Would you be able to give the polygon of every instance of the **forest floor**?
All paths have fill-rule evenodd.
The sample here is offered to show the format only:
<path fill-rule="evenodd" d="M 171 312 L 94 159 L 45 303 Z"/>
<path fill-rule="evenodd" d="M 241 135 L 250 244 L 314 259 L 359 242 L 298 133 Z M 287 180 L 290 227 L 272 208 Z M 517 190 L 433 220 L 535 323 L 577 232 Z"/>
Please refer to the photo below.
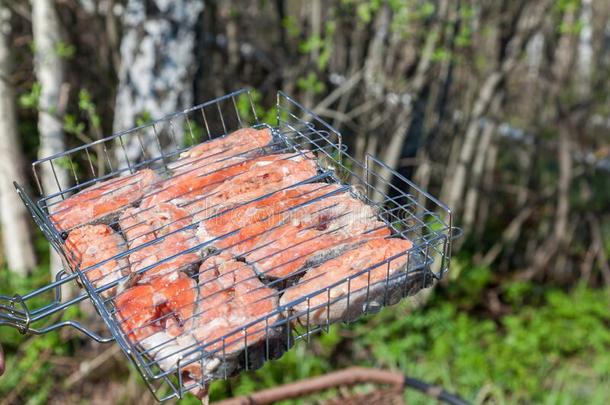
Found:
<path fill-rule="evenodd" d="M 458 259 L 456 265 L 460 267 L 460 277 L 438 287 L 424 307 L 414 310 L 407 301 L 350 325 L 334 325 L 328 333 L 312 339 L 310 344 L 299 343 L 279 360 L 270 362 L 257 371 L 242 373 L 239 377 L 212 384 L 212 400 L 238 395 L 354 365 L 388 368 L 439 385 L 475 403 L 607 404 L 610 399 L 610 290 L 594 290 L 579 285 L 568 291 L 526 283 L 514 283 L 493 289 L 500 309 L 492 313 L 488 308 L 490 269 L 469 266 Z M 0 379 L 0 404 L 87 403 L 155 403 L 134 369 L 126 364 L 121 353 L 111 345 L 94 344 L 71 330 L 34 337 L 24 337 L 6 327 L 1 329 L 0 339 L 7 352 L 7 374 Z M 33 286 L 31 281 L 21 280 L 0 270 L 0 293 L 24 291 Z M 409 404 L 429 403 L 429 399 L 417 393 L 407 394 Z M 33 281 L 41 284 L 46 270 L 41 269 Z M 64 317 L 83 316 L 79 309 L 72 309 Z M 193 396 L 178 402 L 185 404 L 198 403 Z M 337 393 L 328 392 L 310 401 Z M 95 361 L 101 357 L 105 359 L 100 365 Z"/>

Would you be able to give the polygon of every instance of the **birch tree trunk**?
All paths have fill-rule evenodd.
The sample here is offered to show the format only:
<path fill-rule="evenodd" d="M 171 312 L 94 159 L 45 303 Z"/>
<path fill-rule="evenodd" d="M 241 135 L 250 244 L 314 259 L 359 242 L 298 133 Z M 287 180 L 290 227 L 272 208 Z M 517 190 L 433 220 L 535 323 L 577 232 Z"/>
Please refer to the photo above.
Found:
<path fill-rule="evenodd" d="M 32 19 L 33 37 L 35 45 L 35 71 L 37 80 L 41 86 L 41 92 L 39 103 L 38 127 L 40 138 L 39 157 L 46 157 L 65 150 L 65 139 L 63 129 L 63 115 L 66 101 L 62 102 L 62 85 L 64 81 L 64 70 L 63 61 L 56 52 L 58 45 L 61 41 L 59 20 L 52 0 L 32 0 Z M 59 187 L 64 190 L 69 183 L 67 171 L 57 165 L 54 174 L 49 165 L 43 165 L 41 176 L 42 186 L 46 195 L 59 191 Z M 62 266 L 59 258 L 51 248 L 51 272 L 53 277 L 61 270 Z"/>
<path fill-rule="evenodd" d="M 14 93 L 10 80 L 11 70 L 9 37 L 10 33 L 10 12 L 0 1 L 0 223 L 2 234 L 3 249 L 9 269 L 19 274 L 24 275 L 34 268 L 36 264 L 31 231 L 29 227 L 29 216 L 27 210 L 20 200 L 12 184 L 13 180 L 25 185 L 25 179 L 22 172 L 22 158 L 16 124 L 14 101 Z"/>
<path fill-rule="evenodd" d="M 577 63 L 578 79 L 577 85 L 578 95 L 584 98 L 589 96 L 592 77 L 593 65 L 593 46 L 592 41 L 593 33 L 592 18 L 593 20 L 592 0 L 583 0 L 581 4 L 581 10 L 580 23 L 582 26 L 579 36 Z"/>
<path fill-rule="evenodd" d="M 121 44 L 121 67 L 119 71 L 119 85 L 115 106 L 113 127 L 115 132 L 133 127 L 138 119 L 145 116 L 160 118 L 171 113 L 191 106 L 193 99 L 193 80 L 195 69 L 195 26 L 203 9 L 203 0 L 179 0 L 171 2 L 163 0 L 128 0 L 123 19 L 124 34 Z M 153 137 L 147 136 L 142 138 L 145 154 L 137 138 L 124 139 L 127 157 L 131 163 L 137 163 L 147 156 L 160 155 Z M 168 149 L 175 148 L 175 144 L 170 143 L 169 131 L 173 131 L 177 143 L 181 143 L 183 135 L 181 123 L 175 122 L 173 128 L 156 128 L 163 145 Z M 126 166 L 126 157 L 121 147 L 116 149 L 115 157 L 120 166 Z"/>

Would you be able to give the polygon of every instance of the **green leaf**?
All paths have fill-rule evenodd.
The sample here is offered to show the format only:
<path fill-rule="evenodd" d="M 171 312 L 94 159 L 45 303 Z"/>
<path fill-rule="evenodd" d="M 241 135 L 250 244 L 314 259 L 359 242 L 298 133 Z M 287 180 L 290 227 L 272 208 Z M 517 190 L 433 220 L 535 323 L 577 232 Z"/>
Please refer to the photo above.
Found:
<path fill-rule="evenodd" d="M 289 36 L 293 38 L 297 38 L 300 34 L 301 33 L 299 25 L 295 16 L 287 16 L 283 19 L 282 24 L 284 28 L 285 28 L 288 35 Z"/>
<path fill-rule="evenodd" d="M 136 126 L 141 126 L 151 121 L 152 121 L 152 117 L 149 111 L 143 110 L 136 118 Z"/>
<path fill-rule="evenodd" d="M 24 108 L 33 109 L 37 109 L 41 93 L 41 84 L 38 82 L 34 82 L 30 91 L 21 95 L 19 98 L 19 104 Z"/>
<path fill-rule="evenodd" d="M 314 72 L 310 72 L 306 77 L 297 79 L 297 87 L 302 90 L 311 92 L 314 94 L 319 94 L 325 91 L 326 87 L 324 83 L 318 80 L 317 76 Z"/>
<path fill-rule="evenodd" d="M 64 117 L 64 122 L 63 127 L 65 132 L 76 135 L 83 134 L 85 129 L 85 123 L 79 122 L 75 116 L 71 114 L 66 114 Z"/>
<path fill-rule="evenodd" d="M 76 51 L 76 49 L 74 45 L 60 41 L 55 44 L 55 51 L 60 58 L 69 59 L 71 59 L 74 55 Z"/>

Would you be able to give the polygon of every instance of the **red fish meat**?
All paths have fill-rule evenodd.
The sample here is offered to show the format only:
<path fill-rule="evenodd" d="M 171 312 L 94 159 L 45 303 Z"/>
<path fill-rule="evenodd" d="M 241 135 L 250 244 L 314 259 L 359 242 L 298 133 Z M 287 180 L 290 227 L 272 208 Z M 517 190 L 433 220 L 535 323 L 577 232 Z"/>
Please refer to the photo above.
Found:
<path fill-rule="evenodd" d="M 246 173 L 254 167 L 265 165 L 287 158 L 294 157 L 294 155 L 275 154 L 256 158 L 248 159 L 241 157 L 231 158 L 214 163 L 194 172 L 180 173 L 171 178 L 166 180 L 150 191 L 143 199 L 141 205 L 143 207 L 149 207 L 162 202 L 170 202 L 186 207 L 192 212 L 195 207 L 199 207 L 202 201 L 227 181 Z"/>
<path fill-rule="evenodd" d="M 245 203 L 304 181 L 313 177 L 317 174 L 317 163 L 307 155 L 299 154 L 281 154 L 279 155 L 270 155 L 256 160 L 255 164 L 251 165 L 248 170 L 225 181 L 210 193 L 190 204 L 186 207 L 194 216 L 197 221 L 205 220 L 225 210 L 233 208 L 240 204 Z"/>
<path fill-rule="evenodd" d="M 404 239 L 392 238 L 390 239 L 373 239 L 333 259 L 327 261 L 316 267 L 310 268 L 297 284 L 287 289 L 281 298 L 281 305 L 290 307 L 289 314 L 294 314 L 303 323 L 318 324 L 331 323 L 341 320 L 352 319 L 362 313 L 364 308 L 371 302 L 379 300 L 390 292 L 385 288 L 401 288 L 394 282 L 396 274 L 404 270 L 409 258 L 409 251 L 412 247 L 412 243 Z M 303 298 L 312 295 L 308 300 Z"/>
<path fill-rule="evenodd" d="M 277 292 L 264 286 L 258 279 L 253 271 L 248 265 L 235 260 L 225 253 L 209 257 L 201 266 L 199 276 L 199 295 L 196 312 L 192 322 L 188 327 L 191 337 L 207 352 L 215 359 L 233 357 L 248 347 L 258 344 L 271 334 L 278 316 L 276 312 L 278 300 Z M 197 362 L 186 369 L 194 380 L 198 380 L 204 375 L 211 373 L 220 365 L 218 361 L 208 360 L 203 370 Z"/>
<path fill-rule="evenodd" d="M 161 181 L 160 177 L 150 169 L 143 169 L 132 175 L 124 176 L 102 182 L 85 189 L 52 207 L 51 220 L 58 230 L 69 230 L 78 226 L 96 221 L 128 207 L 140 199 L 151 186 Z"/>
<path fill-rule="evenodd" d="M 130 252 L 129 257 L 132 273 L 136 273 L 152 265 L 140 275 L 142 283 L 162 275 L 179 271 L 184 271 L 195 265 L 200 261 L 199 253 L 186 251 L 193 248 L 198 244 L 194 229 L 190 228 L 191 218 L 188 212 L 170 203 L 161 203 L 153 207 L 145 208 L 140 207 L 127 209 L 119 219 L 120 227 L 127 240 Z"/>
<path fill-rule="evenodd" d="M 390 232 L 385 224 L 377 220 L 375 211 L 369 206 L 347 193 L 340 193 L 314 202 L 294 210 L 289 221 L 283 225 L 264 232 L 258 236 L 231 247 L 230 251 L 234 254 L 244 256 L 247 262 L 252 264 L 260 274 L 272 279 L 287 279 L 295 276 L 313 254 L 320 254 L 329 250 L 340 251 L 350 246 L 370 239 L 389 236 Z"/>
<path fill-rule="evenodd" d="M 222 166 L 226 160 L 233 157 L 245 157 L 260 153 L 262 148 L 271 144 L 272 138 L 271 130 L 264 128 L 259 130 L 252 128 L 244 128 L 233 132 L 223 137 L 216 138 L 193 147 L 187 151 L 180 154 L 180 158 L 168 166 L 175 174 L 187 172 L 192 173 L 198 173 L 202 169 L 211 172 L 210 167 L 219 168 L 219 162 Z"/>
<path fill-rule="evenodd" d="M 126 257 L 115 258 L 126 251 L 126 244 L 121 236 L 108 226 L 101 225 L 86 225 L 75 229 L 70 232 L 65 242 L 65 246 L 69 262 L 74 267 L 78 266 L 94 287 L 98 288 L 119 280 L 125 275 L 129 274 L 129 267 Z M 115 287 L 102 292 L 102 296 L 111 296 L 116 291 Z"/>
<path fill-rule="evenodd" d="M 195 308 L 198 293 L 196 282 L 184 274 L 175 273 L 168 276 L 158 277 L 149 283 L 136 285 L 119 294 L 115 301 L 115 312 L 122 329 L 132 343 L 140 345 L 148 356 L 152 358 L 165 370 L 170 370 L 176 367 L 184 352 L 192 348 L 195 342 L 184 335 L 184 325 L 192 318 Z"/>
<path fill-rule="evenodd" d="M 223 213 L 199 224 L 197 234 L 201 242 L 208 241 L 215 238 L 224 237 L 213 244 L 218 248 L 224 249 L 251 239 L 265 231 L 283 223 L 290 217 L 294 208 L 300 205 L 317 198 L 329 195 L 341 188 L 339 185 L 323 183 L 309 183 L 276 192 L 268 197 L 256 200 Z"/>

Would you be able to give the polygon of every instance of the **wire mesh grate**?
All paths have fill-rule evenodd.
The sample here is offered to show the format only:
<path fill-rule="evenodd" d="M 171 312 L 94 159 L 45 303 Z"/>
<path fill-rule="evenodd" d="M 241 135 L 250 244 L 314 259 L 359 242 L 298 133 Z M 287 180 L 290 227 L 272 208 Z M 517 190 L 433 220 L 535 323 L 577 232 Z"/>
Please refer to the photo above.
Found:
<path fill-rule="evenodd" d="M 340 132 L 280 91 L 277 98 L 275 123 L 260 122 L 249 90 L 240 90 L 181 112 L 35 162 L 32 166 L 41 197 L 34 202 L 18 185 L 18 191 L 40 229 L 60 255 L 66 268 L 53 283 L 22 297 L 0 297 L 0 321 L 38 334 L 64 326 L 74 326 L 98 341 L 115 340 L 138 369 L 158 400 L 167 400 L 204 386 L 210 381 L 262 366 L 264 362 L 278 357 L 297 342 L 329 328 L 332 323 L 353 321 L 429 286 L 449 269 L 452 222 L 450 209 L 370 154 L 362 163 L 348 155 Z M 36 330 L 32 324 L 89 297 L 113 336 L 104 338 L 71 321 Z M 61 297 L 61 285 L 76 279 L 86 292 L 68 300 Z M 28 301 L 42 294 L 51 294 L 51 302 L 37 309 L 28 308 Z M 56 175 L 59 167 L 71 174 L 70 185 Z M 51 180 L 42 175 L 49 172 L 56 174 Z"/>

